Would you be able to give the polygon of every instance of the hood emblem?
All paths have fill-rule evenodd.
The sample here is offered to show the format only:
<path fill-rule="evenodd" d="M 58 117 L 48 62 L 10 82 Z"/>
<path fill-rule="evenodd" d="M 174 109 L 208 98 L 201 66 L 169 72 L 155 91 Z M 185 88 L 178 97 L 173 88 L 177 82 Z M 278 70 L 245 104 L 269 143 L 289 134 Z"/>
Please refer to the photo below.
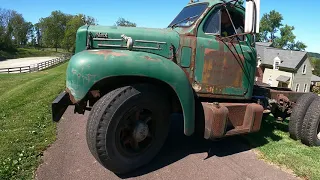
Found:
<path fill-rule="evenodd" d="M 98 32 L 99 33 L 95 34 L 94 38 L 108 38 L 108 33 L 104 33 Z"/>

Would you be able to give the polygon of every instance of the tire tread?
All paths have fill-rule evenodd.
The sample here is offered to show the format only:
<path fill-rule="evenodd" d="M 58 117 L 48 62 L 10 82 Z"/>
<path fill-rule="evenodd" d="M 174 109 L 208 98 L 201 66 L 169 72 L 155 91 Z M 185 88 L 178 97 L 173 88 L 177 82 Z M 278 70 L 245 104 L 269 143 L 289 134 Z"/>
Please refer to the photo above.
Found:
<path fill-rule="evenodd" d="M 290 117 L 289 126 L 289 133 L 291 138 L 295 140 L 300 140 L 301 138 L 302 126 L 304 118 L 309 107 L 311 103 L 312 103 L 316 96 L 314 93 L 309 93 L 302 95 L 298 100 L 295 107 L 293 108 L 292 113 Z"/>

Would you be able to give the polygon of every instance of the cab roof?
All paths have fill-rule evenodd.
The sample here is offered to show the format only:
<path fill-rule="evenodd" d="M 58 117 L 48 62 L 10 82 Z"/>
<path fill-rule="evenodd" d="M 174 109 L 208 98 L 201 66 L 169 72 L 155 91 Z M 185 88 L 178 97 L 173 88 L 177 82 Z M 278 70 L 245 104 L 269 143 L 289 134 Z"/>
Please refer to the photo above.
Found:
<path fill-rule="evenodd" d="M 211 7 L 217 4 L 225 3 L 230 1 L 232 0 L 190 0 L 187 6 L 188 6 L 201 3 L 208 3 L 208 6 Z"/>
<path fill-rule="evenodd" d="M 190 3 L 189 1 L 188 6 L 201 3 L 208 3 L 209 4 L 209 8 L 210 7 L 216 4 L 223 3 L 225 2 L 222 0 L 193 0 L 193 3 L 192 0 L 190 0 Z"/>

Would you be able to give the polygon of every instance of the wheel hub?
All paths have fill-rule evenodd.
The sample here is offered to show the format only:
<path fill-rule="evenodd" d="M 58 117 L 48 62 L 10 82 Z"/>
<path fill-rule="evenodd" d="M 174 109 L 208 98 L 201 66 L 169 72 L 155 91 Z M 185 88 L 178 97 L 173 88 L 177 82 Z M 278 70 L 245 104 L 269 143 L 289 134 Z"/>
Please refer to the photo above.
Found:
<path fill-rule="evenodd" d="M 149 129 L 148 125 L 144 122 L 142 121 L 138 121 L 136 125 L 135 126 L 133 133 L 133 138 L 134 138 L 136 142 L 143 142 L 141 141 L 145 140 L 149 133 Z"/>

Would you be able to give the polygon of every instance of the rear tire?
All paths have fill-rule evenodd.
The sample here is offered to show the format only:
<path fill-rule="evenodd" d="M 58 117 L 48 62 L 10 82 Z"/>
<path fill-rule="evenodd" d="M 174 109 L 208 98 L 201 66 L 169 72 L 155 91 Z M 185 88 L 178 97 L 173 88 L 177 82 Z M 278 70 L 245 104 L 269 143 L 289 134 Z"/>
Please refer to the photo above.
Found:
<path fill-rule="evenodd" d="M 303 95 L 298 99 L 296 104 L 292 111 L 292 113 L 290 117 L 289 126 L 289 133 L 291 138 L 295 140 L 300 140 L 301 138 L 301 134 L 303 121 L 307 111 L 310 105 L 314 100 L 317 96 L 315 94 L 311 93 L 308 93 Z"/>
<path fill-rule="evenodd" d="M 302 128 L 302 135 L 301 140 L 303 144 L 310 146 L 320 146 L 320 98 L 316 98 L 310 106 L 305 116 Z"/>
<path fill-rule="evenodd" d="M 98 162 L 111 171 L 117 174 L 124 174 L 132 171 L 150 162 L 160 150 L 164 143 L 168 134 L 169 126 L 170 105 L 165 95 L 157 90 L 157 88 L 149 85 L 144 84 L 119 88 L 105 95 L 94 105 L 89 117 L 87 124 L 87 142 L 89 149 Z"/>

